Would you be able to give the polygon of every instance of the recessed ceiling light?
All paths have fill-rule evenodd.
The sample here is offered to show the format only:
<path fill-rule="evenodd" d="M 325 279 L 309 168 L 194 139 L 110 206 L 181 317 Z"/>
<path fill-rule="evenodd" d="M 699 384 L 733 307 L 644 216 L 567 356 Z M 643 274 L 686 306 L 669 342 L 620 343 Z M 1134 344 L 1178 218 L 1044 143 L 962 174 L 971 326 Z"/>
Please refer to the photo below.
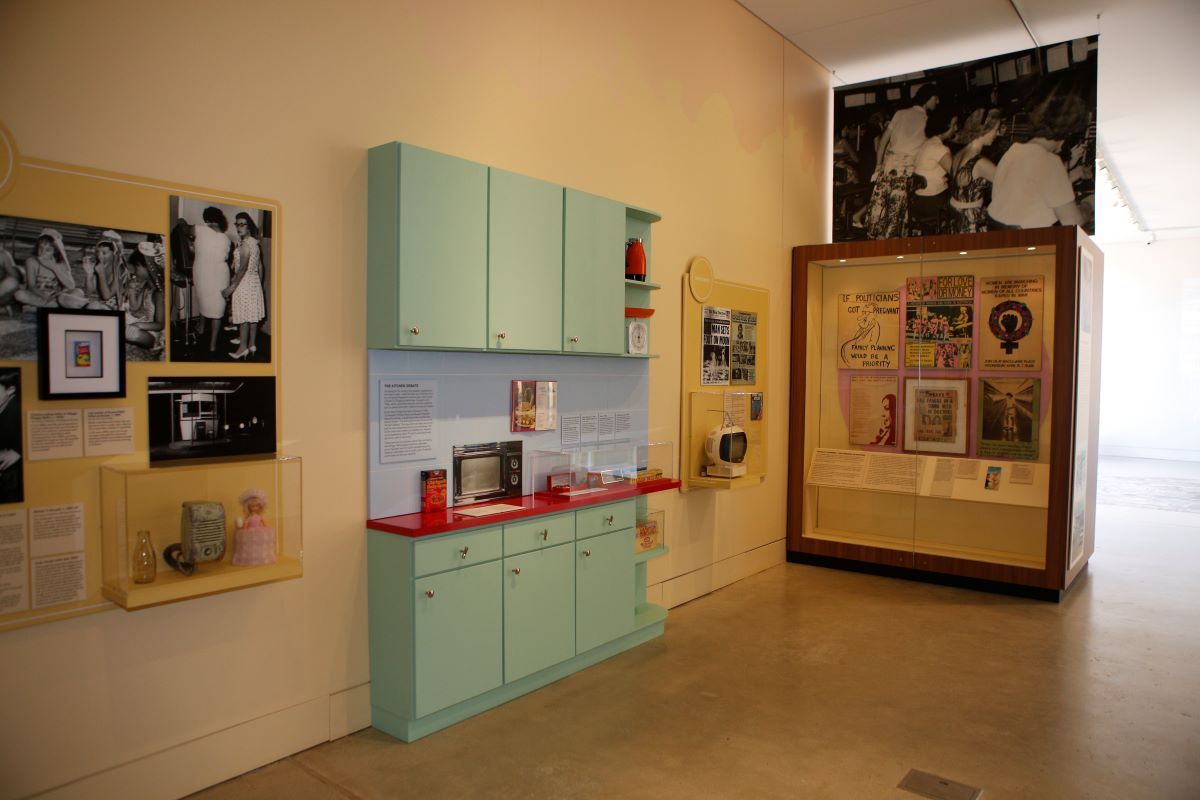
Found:
<path fill-rule="evenodd" d="M 963 256 L 968 255 L 968 252 L 966 251 L 960 251 L 959 254 Z"/>
<path fill-rule="evenodd" d="M 899 259 L 903 259 L 904 257 L 903 255 L 899 255 L 895 258 Z"/>
<path fill-rule="evenodd" d="M 843 258 L 838 260 L 841 263 L 845 263 L 847 259 Z"/>
<path fill-rule="evenodd" d="M 1034 246 L 1031 246 L 1027 247 L 1028 252 L 1029 251 L 1033 251 L 1036 250 L 1036 247 Z"/>

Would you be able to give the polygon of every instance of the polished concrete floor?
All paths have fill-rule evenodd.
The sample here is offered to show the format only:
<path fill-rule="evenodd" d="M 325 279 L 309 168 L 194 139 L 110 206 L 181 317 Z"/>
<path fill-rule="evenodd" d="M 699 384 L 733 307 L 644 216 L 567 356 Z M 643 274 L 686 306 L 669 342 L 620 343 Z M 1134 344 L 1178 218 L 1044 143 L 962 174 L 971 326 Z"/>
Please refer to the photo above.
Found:
<path fill-rule="evenodd" d="M 207 800 L 268 797 L 311 798 L 916 798 L 894 787 L 911 767 L 984 789 L 984 798 L 1153 798 L 1200 798 L 1200 515 L 1099 505 L 1097 552 L 1086 575 L 1060 605 L 799 565 L 779 566 L 671 611 L 665 637 L 410 745 L 370 729 L 287 758 L 196 795 Z M 1106 464 L 1109 475 L 1129 474 Z"/>

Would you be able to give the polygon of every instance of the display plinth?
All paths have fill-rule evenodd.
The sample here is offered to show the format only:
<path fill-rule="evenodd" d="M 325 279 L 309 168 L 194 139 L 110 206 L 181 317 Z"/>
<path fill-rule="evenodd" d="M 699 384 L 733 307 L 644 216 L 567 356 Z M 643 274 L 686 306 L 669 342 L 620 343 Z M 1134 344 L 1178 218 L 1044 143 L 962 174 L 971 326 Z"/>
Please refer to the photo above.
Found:
<path fill-rule="evenodd" d="M 302 469 L 300 457 L 282 455 L 276 458 L 154 468 L 143 465 L 105 465 L 101 470 L 101 499 L 103 596 L 130 610 L 299 577 L 303 574 L 302 522 L 301 517 Z M 186 575 L 169 567 L 163 553 L 170 545 L 182 543 L 181 507 L 188 501 L 213 501 L 224 507 L 224 553 L 219 559 L 195 562 L 193 574 Z M 274 532 L 274 563 L 232 564 L 238 545 L 238 519 L 254 527 L 239 498 L 248 490 L 260 489 L 267 502 L 256 523 Z M 139 531 L 149 531 L 155 558 L 155 577 L 148 583 L 135 583 L 132 565 Z"/>
<path fill-rule="evenodd" d="M 799 247 L 793 250 L 791 423 L 789 428 L 788 559 L 820 559 L 873 564 L 1062 593 L 1083 571 L 1093 550 L 1103 255 L 1080 229 L 1056 228 Z"/>
<path fill-rule="evenodd" d="M 690 488 L 741 489 L 760 485 L 766 478 L 767 449 L 762 411 L 763 393 L 712 390 L 691 392 L 689 403 L 691 427 L 688 442 L 691 454 L 689 463 L 691 471 L 686 482 Z M 725 464 L 720 463 L 722 447 L 730 451 L 725 453 Z M 721 472 L 742 473 L 725 475 Z"/>

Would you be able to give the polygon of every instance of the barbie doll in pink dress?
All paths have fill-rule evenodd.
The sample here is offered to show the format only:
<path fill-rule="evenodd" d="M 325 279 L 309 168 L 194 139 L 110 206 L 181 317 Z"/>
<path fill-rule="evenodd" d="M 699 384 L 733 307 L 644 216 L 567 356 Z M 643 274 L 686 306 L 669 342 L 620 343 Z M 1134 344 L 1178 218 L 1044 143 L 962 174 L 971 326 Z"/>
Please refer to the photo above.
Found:
<path fill-rule="evenodd" d="M 239 497 L 245 516 L 237 518 L 232 563 L 236 565 L 267 565 L 276 563 L 276 539 L 274 529 L 265 524 L 262 515 L 268 505 L 264 490 L 252 488 L 243 492 Z"/>

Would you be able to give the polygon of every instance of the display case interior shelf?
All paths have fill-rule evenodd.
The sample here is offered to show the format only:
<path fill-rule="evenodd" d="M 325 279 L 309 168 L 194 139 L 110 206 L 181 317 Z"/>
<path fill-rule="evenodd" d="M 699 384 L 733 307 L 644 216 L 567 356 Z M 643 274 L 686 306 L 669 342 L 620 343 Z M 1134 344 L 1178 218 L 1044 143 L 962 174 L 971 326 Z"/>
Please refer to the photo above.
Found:
<path fill-rule="evenodd" d="M 690 449 L 692 470 L 687 479 L 688 488 L 741 489 L 760 485 L 766 479 L 767 449 L 762 411 L 763 393 L 713 390 L 691 392 L 688 445 Z M 715 438 L 712 448 L 708 445 L 710 436 Z M 739 429 L 745 436 L 738 436 Z"/>
<path fill-rule="evenodd" d="M 214 464 L 150 467 L 143 465 L 107 465 L 101 468 L 102 592 L 106 598 L 127 610 L 131 610 L 300 577 L 303 573 L 302 524 L 301 516 L 302 466 L 300 457 L 281 456 L 270 459 L 238 461 Z M 196 564 L 195 574 L 185 575 L 168 567 L 163 558 L 164 549 L 181 540 L 181 515 L 183 502 L 200 500 L 220 502 L 225 512 L 225 553 L 220 559 Z M 249 488 L 263 489 L 268 501 L 262 514 L 265 525 L 275 530 L 275 563 L 239 566 L 232 563 L 235 540 L 235 521 L 244 514 L 238 497 Z M 134 583 L 132 572 L 132 558 L 141 530 L 148 530 L 155 550 L 156 576 L 150 583 Z"/>

